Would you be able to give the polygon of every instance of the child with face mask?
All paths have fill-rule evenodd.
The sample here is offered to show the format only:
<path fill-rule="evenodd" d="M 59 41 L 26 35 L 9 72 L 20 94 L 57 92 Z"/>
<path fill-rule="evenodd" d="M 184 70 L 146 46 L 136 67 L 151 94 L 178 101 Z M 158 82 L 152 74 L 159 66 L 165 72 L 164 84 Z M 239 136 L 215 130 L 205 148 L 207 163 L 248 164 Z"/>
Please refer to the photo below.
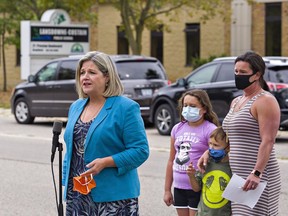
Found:
<path fill-rule="evenodd" d="M 201 156 L 208 148 L 209 137 L 212 132 L 219 124 L 217 116 L 212 110 L 212 106 L 207 93 L 203 90 L 194 89 L 196 90 L 189 91 L 183 94 L 179 101 L 179 108 L 181 121 L 174 126 L 171 132 L 170 150 L 170 154 L 166 169 L 165 186 L 164 201 L 168 207 L 173 204 L 177 211 L 178 215 L 185 216 L 192 216 L 196 214 L 198 205 L 200 198 L 200 192 L 195 192 L 190 184 L 188 175 L 186 173 L 189 163 L 197 164 L 198 160 Z M 172 194 L 172 183 L 174 187 L 174 190 Z"/>
<path fill-rule="evenodd" d="M 218 215 L 225 216 L 229 216 L 232 214 L 231 209 L 231 202 L 221 196 L 229 182 L 232 175 L 232 172 L 229 165 L 229 159 L 228 155 L 229 149 L 229 141 L 227 135 L 224 131 L 222 127 L 217 127 L 212 133 L 210 137 L 209 144 L 209 159 L 204 175 L 194 169 L 197 164 L 192 164 L 192 163 L 188 166 L 187 173 L 189 177 L 190 183 L 194 191 L 199 193 L 202 189 L 200 203 L 199 201 L 197 216 Z"/>

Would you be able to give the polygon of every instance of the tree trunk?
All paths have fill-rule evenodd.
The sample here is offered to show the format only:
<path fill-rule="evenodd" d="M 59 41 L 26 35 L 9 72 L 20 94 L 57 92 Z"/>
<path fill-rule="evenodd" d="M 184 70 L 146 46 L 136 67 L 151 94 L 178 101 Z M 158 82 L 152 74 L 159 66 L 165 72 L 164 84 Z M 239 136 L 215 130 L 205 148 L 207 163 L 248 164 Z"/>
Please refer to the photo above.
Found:
<path fill-rule="evenodd" d="M 7 90 L 7 84 L 6 69 L 6 63 L 5 52 L 4 41 L 5 37 L 4 34 L 6 33 L 2 33 L 1 37 L 2 43 L 1 49 L 2 53 L 3 69 L 3 91 L 6 92 Z"/>
<path fill-rule="evenodd" d="M 132 24 L 130 23 L 129 4 L 127 0 L 124 0 L 120 1 L 121 8 L 120 9 L 120 11 L 122 20 L 125 30 L 125 34 L 128 40 L 130 48 L 131 48 L 132 52 L 132 54 L 139 54 L 139 51 L 137 43 L 134 36 L 132 28 Z"/>
<path fill-rule="evenodd" d="M 143 30 L 142 26 L 137 26 L 136 29 L 136 39 L 137 53 L 133 53 L 139 55 L 140 55 L 142 51 L 142 36 Z"/>

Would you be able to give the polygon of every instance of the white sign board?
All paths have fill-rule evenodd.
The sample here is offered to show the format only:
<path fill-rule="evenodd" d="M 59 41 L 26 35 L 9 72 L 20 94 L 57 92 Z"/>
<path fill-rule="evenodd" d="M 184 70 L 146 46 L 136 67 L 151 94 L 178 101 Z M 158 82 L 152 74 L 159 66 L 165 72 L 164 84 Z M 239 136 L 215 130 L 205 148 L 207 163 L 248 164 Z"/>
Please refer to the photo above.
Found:
<path fill-rule="evenodd" d="M 30 47 L 30 54 L 39 55 L 59 55 L 82 54 L 87 52 L 89 48 L 89 27 L 82 27 L 56 26 L 58 27 L 52 26 L 39 26 L 31 25 L 30 27 L 31 37 L 30 42 L 31 40 Z"/>
<path fill-rule="evenodd" d="M 26 79 L 31 74 L 35 74 L 41 67 L 35 67 L 35 65 L 39 65 L 44 66 L 49 60 L 61 57 L 65 57 L 71 55 L 79 55 L 87 53 L 90 49 L 89 40 L 89 25 L 85 24 L 70 24 L 70 18 L 66 11 L 59 9 L 53 9 L 45 12 L 42 16 L 40 22 L 30 21 L 21 21 L 21 79 Z"/>

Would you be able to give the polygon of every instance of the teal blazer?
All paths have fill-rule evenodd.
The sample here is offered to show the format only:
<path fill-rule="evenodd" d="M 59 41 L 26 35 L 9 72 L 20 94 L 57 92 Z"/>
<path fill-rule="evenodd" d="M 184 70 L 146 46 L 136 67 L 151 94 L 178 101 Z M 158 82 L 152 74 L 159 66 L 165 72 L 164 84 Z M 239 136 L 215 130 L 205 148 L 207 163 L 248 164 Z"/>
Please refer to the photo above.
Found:
<path fill-rule="evenodd" d="M 86 140 L 84 146 L 84 160 L 86 165 L 97 158 L 101 158 L 111 156 L 116 164 L 116 168 L 105 168 L 98 174 L 94 176 L 97 186 L 91 192 L 94 202 L 107 202 L 139 197 L 140 193 L 140 184 L 138 176 L 137 169 L 142 163 L 146 161 L 149 155 L 149 148 L 143 121 L 140 111 L 139 104 L 128 98 L 121 96 L 114 96 L 106 99 L 104 106 L 92 123 L 87 133 Z M 69 112 L 68 119 L 64 135 L 64 139 L 66 144 L 66 151 L 63 163 L 63 174 L 62 183 L 65 187 L 64 194 L 66 200 L 69 173 L 73 147 L 73 132 L 75 124 L 79 118 L 88 100 L 89 99 L 79 99 L 71 105 Z"/>

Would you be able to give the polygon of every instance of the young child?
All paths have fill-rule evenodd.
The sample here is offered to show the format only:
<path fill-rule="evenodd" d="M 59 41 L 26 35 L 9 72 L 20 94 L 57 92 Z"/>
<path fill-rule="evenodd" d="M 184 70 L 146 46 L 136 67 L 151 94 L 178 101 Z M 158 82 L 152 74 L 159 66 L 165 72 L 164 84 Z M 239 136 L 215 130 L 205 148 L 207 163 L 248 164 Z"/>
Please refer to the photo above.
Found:
<path fill-rule="evenodd" d="M 229 164 L 229 159 L 228 155 L 229 149 L 229 141 L 227 135 L 224 131 L 222 127 L 217 127 L 212 133 L 210 137 L 209 144 L 209 156 L 210 156 L 204 175 L 194 169 L 194 165 L 198 165 L 192 163 L 188 166 L 187 173 L 189 177 L 191 186 L 195 192 L 199 192 L 202 189 L 200 201 L 198 205 L 198 209 L 197 216 L 208 216 L 229 216 L 232 214 L 231 209 L 231 202 L 228 200 L 222 197 L 222 193 L 223 193 L 230 180 L 232 173 Z"/>
<path fill-rule="evenodd" d="M 201 156 L 209 147 L 208 143 L 211 132 L 217 127 L 219 123 L 216 115 L 212 110 L 212 106 L 207 93 L 203 90 L 196 89 L 184 93 L 179 101 L 179 110 L 181 113 L 181 122 L 180 122 L 174 126 L 171 132 L 170 151 L 170 155 L 168 161 L 166 171 L 164 201 L 167 206 L 174 205 L 179 216 L 193 216 L 197 213 L 197 208 L 200 198 L 201 193 L 193 191 L 190 184 L 189 179 L 186 173 L 188 165 L 192 162 L 196 164 L 198 160 Z M 174 188 L 174 190 L 172 194 L 172 184 Z"/>

